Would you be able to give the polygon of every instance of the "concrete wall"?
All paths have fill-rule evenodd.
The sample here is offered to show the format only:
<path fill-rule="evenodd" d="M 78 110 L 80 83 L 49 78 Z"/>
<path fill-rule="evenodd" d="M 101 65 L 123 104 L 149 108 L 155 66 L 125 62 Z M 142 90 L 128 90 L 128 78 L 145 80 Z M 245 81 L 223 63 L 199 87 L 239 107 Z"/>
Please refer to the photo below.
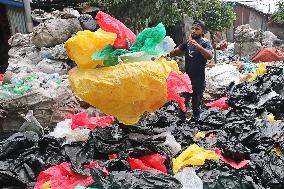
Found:
<path fill-rule="evenodd" d="M 250 25 L 253 29 L 266 31 L 267 29 L 268 17 L 267 15 L 263 15 L 258 12 L 251 10 L 250 13 L 249 19 L 249 23 Z"/>
<path fill-rule="evenodd" d="M 273 23 L 270 23 L 268 26 L 267 30 L 272 32 L 273 33 L 280 39 L 284 40 L 284 24 L 282 25 L 277 24 Z"/>

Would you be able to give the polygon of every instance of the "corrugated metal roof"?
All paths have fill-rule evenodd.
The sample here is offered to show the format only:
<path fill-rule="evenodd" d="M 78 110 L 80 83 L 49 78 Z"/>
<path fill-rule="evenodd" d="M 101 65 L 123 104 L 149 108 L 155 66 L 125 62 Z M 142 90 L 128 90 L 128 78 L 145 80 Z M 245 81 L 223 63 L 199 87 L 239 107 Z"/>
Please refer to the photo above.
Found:
<path fill-rule="evenodd" d="M 24 5 L 22 0 L 0 0 L 0 4 L 4 4 L 17 7 L 23 7 Z"/>
<path fill-rule="evenodd" d="M 224 0 L 222 1 L 229 2 L 234 2 L 239 3 L 263 13 L 268 14 L 270 14 L 276 11 L 277 7 L 276 4 L 281 0 Z"/>

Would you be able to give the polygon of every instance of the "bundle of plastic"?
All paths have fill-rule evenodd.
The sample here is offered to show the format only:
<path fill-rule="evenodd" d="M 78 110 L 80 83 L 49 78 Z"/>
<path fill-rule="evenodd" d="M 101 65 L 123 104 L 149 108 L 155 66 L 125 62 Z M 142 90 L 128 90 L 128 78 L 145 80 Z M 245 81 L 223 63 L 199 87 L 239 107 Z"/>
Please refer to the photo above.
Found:
<path fill-rule="evenodd" d="M 153 112 L 163 106 L 167 101 L 176 100 L 181 106 L 183 111 L 186 111 L 183 98 L 178 95 L 182 92 L 192 92 L 191 83 L 188 77 L 180 72 L 176 61 L 168 61 L 161 57 L 167 55 L 170 51 L 174 49 L 175 45 L 172 39 L 166 35 L 166 31 L 164 25 L 160 22 L 156 27 L 144 29 L 137 37 L 124 24 L 107 14 L 99 11 L 96 17 L 97 22 L 100 27 L 96 32 L 86 31 L 78 32 L 77 36 L 71 38 L 64 44 L 68 55 L 79 66 L 69 72 L 69 81 L 75 93 L 82 99 L 93 106 L 98 108 L 106 114 L 114 116 L 122 123 L 132 125 L 137 123 L 144 112 Z"/>

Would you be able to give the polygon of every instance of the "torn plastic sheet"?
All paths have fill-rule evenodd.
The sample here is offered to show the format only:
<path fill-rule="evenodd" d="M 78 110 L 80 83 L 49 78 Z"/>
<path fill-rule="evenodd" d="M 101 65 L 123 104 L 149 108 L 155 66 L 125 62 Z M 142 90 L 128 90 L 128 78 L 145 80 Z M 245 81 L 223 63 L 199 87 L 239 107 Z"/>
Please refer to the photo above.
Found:
<path fill-rule="evenodd" d="M 85 128 L 93 129 L 98 126 L 104 128 L 110 125 L 114 122 L 115 118 L 112 116 L 93 117 L 89 117 L 87 112 L 80 112 L 82 113 L 75 114 L 71 116 L 72 121 L 72 125 L 71 128 L 74 129 L 82 127 L 87 127 Z"/>
<path fill-rule="evenodd" d="M 105 176 L 109 175 L 109 174 L 108 170 L 104 167 L 102 168 L 99 164 L 98 162 L 90 162 L 92 163 L 83 166 L 83 168 L 87 168 L 91 169 L 96 168 L 100 169 L 104 172 Z"/>
<path fill-rule="evenodd" d="M 68 119 L 65 119 L 67 120 L 58 123 L 53 132 L 50 132 L 49 135 L 54 137 L 57 138 L 65 138 L 67 143 L 78 141 L 87 141 L 89 137 L 90 130 L 89 129 L 79 128 L 73 129 L 71 128 L 71 124 L 72 120 Z"/>
<path fill-rule="evenodd" d="M 168 95 L 167 100 L 169 101 L 173 100 L 177 102 L 181 108 L 183 112 L 186 112 L 186 107 L 184 103 L 185 102 L 185 98 L 180 96 L 179 97 L 180 93 L 185 92 L 192 93 L 192 87 L 191 82 L 189 77 L 186 73 L 182 74 L 177 73 L 172 71 L 168 77 L 167 80 L 167 92 Z"/>
<path fill-rule="evenodd" d="M 194 169 L 190 167 L 185 167 L 187 168 L 184 168 L 175 174 L 174 177 L 180 181 L 183 186 L 182 189 L 203 189 L 203 183 L 201 179 L 197 176 Z"/>
<path fill-rule="evenodd" d="M 159 171 L 165 173 L 167 173 L 167 169 L 164 163 L 166 159 L 165 157 L 159 154 L 153 154 L 151 155 L 147 155 L 140 157 L 135 158 L 130 156 L 128 157 L 128 161 L 130 165 L 131 170 L 135 170 L 137 169 L 144 170 L 148 170 Z"/>
<path fill-rule="evenodd" d="M 172 160 L 173 164 L 173 172 L 175 173 L 182 168 L 183 168 L 190 165 L 196 166 L 204 164 L 206 159 L 219 160 L 219 156 L 213 151 L 203 149 L 198 146 L 199 145 L 193 144 L 180 154 L 177 158 L 173 158 Z"/>
<path fill-rule="evenodd" d="M 110 173 L 110 176 L 106 177 L 104 177 L 102 172 L 98 169 L 93 171 L 92 175 L 94 179 L 96 182 L 91 186 L 94 186 L 92 187 L 114 189 L 112 188 L 143 189 L 145 188 L 150 189 L 160 189 L 164 188 L 173 189 L 181 189 L 182 187 L 181 183 L 175 178 L 173 176 L 165 174 L 160 172 L 152 171 L 145 171 L 137 170 L 129 172 L 130 171 L 114 171 Z"/>
<path fill-rule="evenodd" d="M 62 164 L 48 168 L 47 170 L 41 172 L 38 177 L 37 182 L 34 189 L 42 189 L 42 185 L 47 182 L 50 181 L 50 187 L 53 189 L 67 189 L 74 188 L 78 185 L 84 186 L 88 186 L 92 184 L 94 181 L 91 177 L 81 175 L 76 173 L 70 168 L 68 162 L 61 163 Z"/>
<path fill-rule="evenodd" d="M 235 169 L 240 169 L 244 167 L 250 163 L 250 160 L 243 160 L 237 163 L 237 162 L 231 159 L 225 158 L 222 154 L 221 150 L 218 148 L 216 148 L 214 149 L 215 153 L 219 155 L 221 160 L 225 163 L 228 164 Z"/>
<path fill-rule="evenodd" d="M 206 106 L 211 108 L 215 107 L 225 110 L 229 109 L 230 106 L 226 103 L 226 101 L 228 98 L 229 97 L 224 97 L 220 99 L 209 103 L 205 104 Z"/>

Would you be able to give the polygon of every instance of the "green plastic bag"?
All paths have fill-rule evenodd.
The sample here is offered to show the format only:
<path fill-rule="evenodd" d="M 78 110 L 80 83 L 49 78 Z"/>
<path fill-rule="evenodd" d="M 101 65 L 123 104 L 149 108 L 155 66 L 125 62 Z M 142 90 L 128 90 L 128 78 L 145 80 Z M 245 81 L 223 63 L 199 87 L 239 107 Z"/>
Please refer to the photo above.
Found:
<path fill-rule="evenodd" d="M 164 25 L 161 23 L 156 26 L 156 27 L 144 29 L 137 37 L 135 42 L 134 43 L 129 49 L 130 50 L 122 49 L 115 49 L 113 46 L 109 45 L 105 46 L 102 50 L 98 51 L 92 55 L 92 59 L 95 60 L 104 60 L 104 66 L 111 66 L 115 65 L 119 63 L 118 58 L 120 56 L 127 53 L 144 52 L 151 55 L 156 55 L 161 51 L 156 49 L 157 45 L 161 43 L 166 35 L 166 31 Z"/>
<path fill-rule="evenodd" d="M 81 186 L 78 186 L 74 189 L 96 189 L 98 188 L 93 188 Z"/>

